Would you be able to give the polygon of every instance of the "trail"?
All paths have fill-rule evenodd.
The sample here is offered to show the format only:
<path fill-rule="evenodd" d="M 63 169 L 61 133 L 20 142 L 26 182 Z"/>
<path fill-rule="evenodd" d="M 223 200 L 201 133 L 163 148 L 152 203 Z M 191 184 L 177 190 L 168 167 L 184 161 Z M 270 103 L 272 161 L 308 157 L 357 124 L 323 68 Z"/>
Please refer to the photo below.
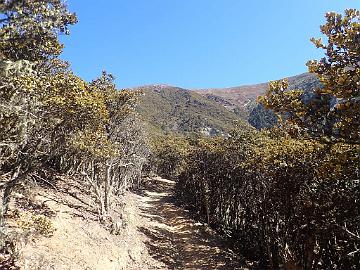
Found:
<path fill-rule="evenodd" d="M 205 270 L 216 269 L 221 270 L 244 269 L 251 269 L 240 263 L 241 260 L 225 245 L 226 241 L 205 226 L 192 219 L 187 211 L 175 205 L 175 201 L 172 193 L 175 182 L 160 178 L 154 178 L 147 186 L 140 196 L 138 195 L 140 211 L 143 221 L 139 228 L 148 238 L 146 244 L 150 255 L 155 259 L 165 264 L 168 269 L 198 269 Z"/>
<path fill-rule="evenodd" d="M 29 209 L 41 209 L 41 213 L 49 217 L 55 230 L 50 237 L 39 237 L 28 242 L 22 250 L 19 263 L 22 269 L 55 270 L 153 270 L 157 269 L 164 270 L 215 270 L 255 269 L 250 265 L 246 265 L 244 260 L 236 255 L 225 243 L 229 242 L 222 238 L 206 226 L 195 221 L 186 210 L 176 205 L 173 195 L 174 182 L 159 178 L 146 182 L 146 187 L 138 193 L 127 192 L 116 202 L 121 212 L 124 224 L 118 235 L 111 234 L 108 228 L 99 222 L 97 214 L 93 209 L 91 194 L 84 189 L 82 182 L 74 178 L 59 178 L 54 189 L 39 186 L 33 192 L 34 196 L 31 203 L 24 197 L 20 197 L 11 204 L 13 209 L 21 209 L 22 213 L 31 215 Z"/>

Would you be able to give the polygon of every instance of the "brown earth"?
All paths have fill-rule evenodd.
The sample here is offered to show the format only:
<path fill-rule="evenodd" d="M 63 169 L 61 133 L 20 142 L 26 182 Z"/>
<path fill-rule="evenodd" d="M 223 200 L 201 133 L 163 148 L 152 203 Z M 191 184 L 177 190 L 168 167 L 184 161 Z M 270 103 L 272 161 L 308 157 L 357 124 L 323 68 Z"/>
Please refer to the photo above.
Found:
<path fill-rule="evenodd" d="M 187 210 L 176 206 L 172 193 L 174 182 L 156 177 L 146 182 L 146 187 L 136 194 L 128 192 L 116 202 L 117 212 L 112 213 L 122 218 L 122 227 L 118 235 L 110 234 L 109 229 L 98 220 L 89 191 L 83 188 L 81 183 L 67 178 L 59 178 L 53 189 L 38 187 L 34 189 L 31 201 L 20 195 L 15 196 L 16 200 L 12 204 L 12 210 L 19 209 L 22 217 L 28 212 L 45 215 L 49 217 L 55 230 L 51 236 L 39 236 L 35 238 L 31 238 L 22 250 L 20 258 L 21 269 L 38 270 L 86 270 L 90 269 L 107 270 L 115 270 L 196 269 L 216 269 L 220 270 L 247 269 L 252 268 L 250 264 L 246 266 L 244 261 L 228 248 L 222 238 L 206 226 L 193 220 Z"/>
<path fill-rule="evenodd" d="M 154 259 L 149 255 L 145 243 L 147 237 L 140 232 L 137 227 L 142 221 L 139 210 L 137 196 L 129 192 L 125 194 L 122 200 L 126 201 L 125 205 L 118 204 L 119 211 L 112 214 L 123 217 L 124 223 L 118 235 L 110 234 L 109 229 L 97 219 L 97 213 L 91 212 L 94 208 L 92 200 L 88 191 L 83 189 L 79 183 L 70 179 L 61 179 L 52 192 L 47 189 L 39 188 L 34 199 L 35 204 L 45 206 L 57 215 L 51 219 L 56 232 L 50 237 L 40 237 L 29 243 L 22 251 L 21 261 L 22 269 L 38 270 L 88 270 L 92 269 L 101 270 L 143 270 L 163 269 L 164 265 Z"/>
<path fill-rule="evenodd" d="M 250 269 L 251 265 L 245 266 L 245 262 L 226 246 L 225 241 L 213 231 L 203 224 L 197 222 L 191 218 L 187 210 L 180 207 L 176 206 L 172 192 L 175 182 L 160 178 L 155 178 L 148 184 L 146 189 L 142 196 L 139 196 L 141 214 L 147 221 L 139 229 L 148 237 L 147 246 L 151 256 L 166 265 L 166 269 L 210 270 L 211 269 L 225 270 L 238 269 Z"/>

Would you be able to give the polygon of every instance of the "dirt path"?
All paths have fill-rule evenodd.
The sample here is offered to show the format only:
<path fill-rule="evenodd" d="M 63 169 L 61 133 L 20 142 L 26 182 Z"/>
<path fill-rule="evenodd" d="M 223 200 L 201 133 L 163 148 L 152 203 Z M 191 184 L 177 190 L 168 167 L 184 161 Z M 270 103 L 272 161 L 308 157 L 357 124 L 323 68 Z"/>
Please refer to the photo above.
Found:
<path fill-rule="evenodd" d="M 149 182 L 147 189 L 142 194 L 138 196 L 143 222 L 139 228 L 149 239 L 146 243 L 149 253 L 152 257 L 166 265 L 168 269 L 217 269 L 221 270 L 244 269 L 250 268 L 240 264 L 240 259 L 229 249 L 224 244 L 224 240 L 203 225 L 191 219 L 187 211 L 175 205 L 172 193 L 174 182 L 160 178 L 156 178 Z"/>
<path fill-rule="evenodd" d="M 117 235 L 111 234 L 109 229 L 99 221 L 97 213 L 92 211 L 95 207 L 89 192 L 83 187 L 83 183 L 75 179 L 65 178 L 57 181 L 56 190 L 38 187 L 34 191 L 34 198 L 31 205 L 42 205 L 41 209 L 47 210 L 52 213 L 51 222 L 55 230 L 51 237 L 41 236 L 32 240 L 22 249 L 19 264 L 23 270 L 143 270 L 166 269 L 163 263 L 155 259 L 149 254 L 146 244 L 148 237 L 139 231 L 139 226 L 144 220 L 138 207 L 139 202 L 137 194 L 126 192 L 121 200 L 126 202 L 122 212 L 127 225 Z M 26 211 L 27 207 L 23 207 L 21 212 L 31 214 Z M 24 199 L 24 203 L 28 204 L 28 199 Z"/>
<path fill-rule="evenodd" d="M 42 205 L 41 209 L 47 210 L 52 213 L 49 217 L 55 230 L 51 237 L 42 236 L 31 241 L 23 248 L 20 261 L 21 269 L 55 270 L 150 270 L 197 269 L 202 270 L 215 269 L 220 270 L 253 269 L 242 264 L 243 260 L 239 258 L 227 247 L 225 241 L 210 229 L 192 219 L 187 211 L 175 205 L 172 194 L 174 182 L 159 178 L 147 182 L 147 187 L 139 194 L 128 192 L 118 201 L 126 203 L 121 207 L 124 226 L 118 235 L 111 234 L 108 228 L 99 222 L 97 215 L 93 210 L 91 195 L 83 186 L 81 182 L 75 179 L 59 178 L 55 189 L 39 187 L 34 192 L 34 197 L 31 205 Z M 28 200 L 24 198 L 24 207 L 20 207 L 23 214 L 30 214 Z M 13 205 L 14 210 L 22 200 Z"/>

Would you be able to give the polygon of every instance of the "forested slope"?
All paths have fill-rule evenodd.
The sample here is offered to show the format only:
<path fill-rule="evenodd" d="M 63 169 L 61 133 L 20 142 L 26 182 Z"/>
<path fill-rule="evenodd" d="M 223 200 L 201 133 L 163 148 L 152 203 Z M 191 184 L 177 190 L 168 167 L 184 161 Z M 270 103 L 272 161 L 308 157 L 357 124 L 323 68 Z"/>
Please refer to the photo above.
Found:
<path fill-rule="evenodd" d="M 261 95 L 265 93 L 269 86 L 267 83 L 222 89 L 213 89 L 191 90 L 165 85 L 157 85 L 137 87 L 131 90 L 142 92 L 137 106 L 137 110 L 142 119 L 152 132 L 161 133 L 187 134 L 197 132 L 212 136 L 227 133 L 238 124 L 242 124 L 245 129 L 246 123 L 258 129 L 275 126 L 276 120 L 275 114 L 270 110 L 257 103 L 257 98 Z M 289 90 L 296 89 L 304 90 L 307 94 L 307 99 L 311 98 L 314 91 L 321 86 L 318 78 L 313 74 L 305 73 L 289 78 Z"/>
<path fill-rule="evenodd" d="M 153 132 L 161 132 L 179 134 L 200 133 L 213 136 L 223 134 L 228 132 L 233 128 L 236 123 L 241 123 L 246 129 L 248 125 L 246 122 L 233 112 L 227 109 L 216 102 L 208 99 L 195 92 L 181 88 L 164 85 L 155 85 L 153 86 L 146 86 L 133 89 L 133 90 L 141 92 L 137 109 L 140 116 Z"/>

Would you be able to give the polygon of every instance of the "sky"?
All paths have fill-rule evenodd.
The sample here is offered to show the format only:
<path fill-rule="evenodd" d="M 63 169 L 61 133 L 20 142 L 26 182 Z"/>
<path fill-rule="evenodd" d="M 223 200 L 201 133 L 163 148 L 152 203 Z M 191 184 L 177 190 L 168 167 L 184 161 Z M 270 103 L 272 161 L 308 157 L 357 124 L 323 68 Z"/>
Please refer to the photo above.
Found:
<path fill-rule="evenodd" d="M 60 37 L 65 46 L 62 58 L 71 62 L 72 68 L 76 74 L 89 81 L 100 75 L 103 69 L 115 75 L 118 89 L 151 84 L 167 84 L 187 88 L 219 88 L 264 82 L 299 74 L 307 71 L 306 62 L 311 59 L 319 59 L 324 52 L 314 47 L 308 39 L 321 36 L 319 26 L 325 22 L 324 16 L 327 11 L 343 12 L 346 8 L 360 8 L 360 0 L 203 0 L 110 0 L 104 1 L 86 0 L 67 0 L 68 8 L 77 14 L 79 22 L 71 28 L 71 36 Z"/>

